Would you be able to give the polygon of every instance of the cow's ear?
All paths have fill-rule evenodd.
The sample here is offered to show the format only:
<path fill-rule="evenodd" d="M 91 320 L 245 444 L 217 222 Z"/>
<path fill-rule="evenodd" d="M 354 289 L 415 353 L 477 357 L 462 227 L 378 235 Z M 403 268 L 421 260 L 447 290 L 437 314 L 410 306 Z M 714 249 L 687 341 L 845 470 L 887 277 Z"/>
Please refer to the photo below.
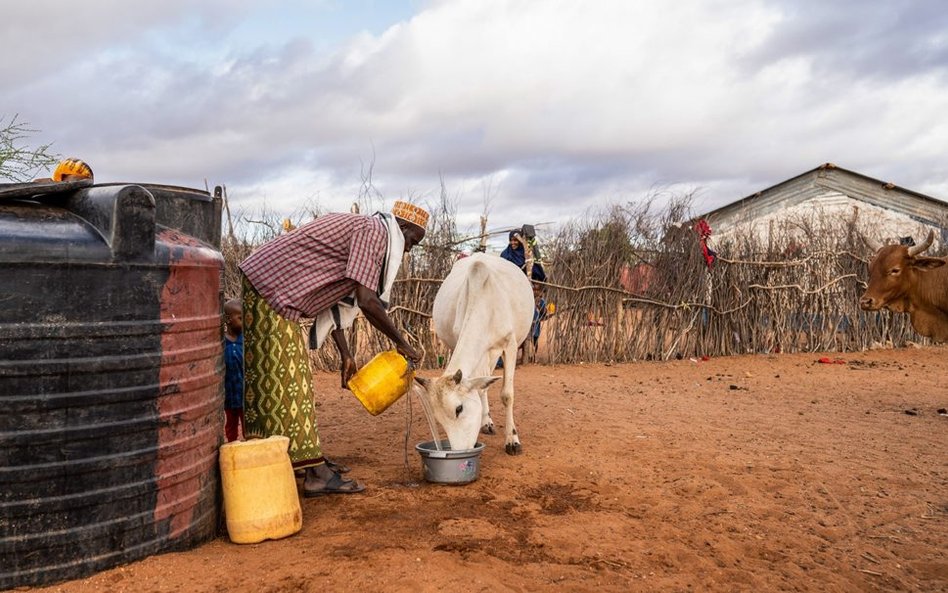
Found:
<path fill-rule="evenodd" d="M 415 376 L 414 378 L 415 382 L 419 384 L 421 386 L 426 390 L 428 389 L 430 383 L 429 379 L 422 378 L 424 377 Z"/>
<path fill-rule="evenodd" d="M 482 377 L 476 377 L 465 381 L 465 385 L 472 389 L 485 389 L 501 378 L 498 376 L 486 376 Z"/>
<path fill-rule="evenodd" d="M 460 384 L 462 380 L 462 373 L 461 369 L 458 369 L 455 374 L 454 373 L 453 379 L 456 384 Z"/>
<path fill-rule="evenodd" d="M 928 270 L 935 269 L 944 265 L 947 262 L 941 258 L 927 257 L 915 256 L 912 266 L 922 270 Z"/>

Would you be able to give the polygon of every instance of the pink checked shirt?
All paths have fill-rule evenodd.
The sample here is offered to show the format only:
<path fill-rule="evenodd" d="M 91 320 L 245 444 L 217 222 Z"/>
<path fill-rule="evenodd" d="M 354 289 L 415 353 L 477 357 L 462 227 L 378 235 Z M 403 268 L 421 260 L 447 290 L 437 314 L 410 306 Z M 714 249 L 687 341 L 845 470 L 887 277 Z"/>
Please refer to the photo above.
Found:
<path fill-rule="evenodd" d="M 277 313 L 294 322 L 304 317 L 313 318 L 354 291 L 358 283 L 376 292 L 379 288 L 381 270 L 388 241 L 388 233 L 382 221 L 373 216 L 340 213 L 322 216 L 290 233 L 282 235 L 260 247 L 238 266 L 258 292 Z"/>

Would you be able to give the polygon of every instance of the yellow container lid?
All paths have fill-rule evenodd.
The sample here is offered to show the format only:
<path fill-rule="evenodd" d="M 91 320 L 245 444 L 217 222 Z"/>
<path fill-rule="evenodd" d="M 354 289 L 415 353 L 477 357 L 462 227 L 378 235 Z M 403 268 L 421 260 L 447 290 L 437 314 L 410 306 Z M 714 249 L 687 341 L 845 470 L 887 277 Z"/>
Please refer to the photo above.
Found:
<path fill-rule="evenodd" d="M 390 406 L 409 390 L 414 377 L 414 373 L 407 359 L 394 350 L 388 350 L 380 353 L 364 366 L 348 381 L 347 386 L 371 415 L 378 415 Z"/>

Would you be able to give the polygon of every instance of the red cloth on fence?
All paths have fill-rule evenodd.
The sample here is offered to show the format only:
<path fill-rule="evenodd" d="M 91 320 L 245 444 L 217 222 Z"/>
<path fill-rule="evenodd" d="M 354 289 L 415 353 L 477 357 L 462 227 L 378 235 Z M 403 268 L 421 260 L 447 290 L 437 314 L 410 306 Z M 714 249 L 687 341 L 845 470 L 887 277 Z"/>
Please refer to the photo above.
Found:
<path fill-rule="evenodd" d="M 717 257 L 716 253 L 707 246 L 707 239 L 712 235 L 712 230 L 708 223 L 704 219 L 700 219 L 696 224 L 694 229 L 699 235 L 702 253 L 709 271 L 711 269 Z"/>

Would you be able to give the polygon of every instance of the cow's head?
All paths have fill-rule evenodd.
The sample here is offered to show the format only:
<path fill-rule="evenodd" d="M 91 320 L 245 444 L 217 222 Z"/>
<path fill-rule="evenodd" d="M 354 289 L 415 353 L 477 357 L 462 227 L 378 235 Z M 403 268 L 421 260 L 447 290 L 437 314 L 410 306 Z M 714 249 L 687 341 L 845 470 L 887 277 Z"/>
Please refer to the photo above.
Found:
<path fill-rule="evenodd" d="M 444 429 L 453 450 L 471 449 L 475 447 L 482 420 L 482 405 L 479 392 L 500 378 L 488 376 L 464 379 L 461 370 L 457 370 L 453 375 L 447 375 L 433 379 L 415 378 L 416 382 L 423 387 L 423 397 L 427 398 L 432 412 L 436 420 Z"/>
<path fill-rule="evenodd" d="M 934 234 L 931 230 L 926 240 L 920 245 L 912 247 L 900 244 L 876 246 L 876 253 L 869 265 L 869 279 L 867 288 L 860 300 L 860 307 L 866 311 L 878 310 L 884 307 L 895 311 L 904 312 L 908 301 L 918 283 L 918 275 L 946 264 L 945 259 L 920 256 L 932 245 Z"/>

